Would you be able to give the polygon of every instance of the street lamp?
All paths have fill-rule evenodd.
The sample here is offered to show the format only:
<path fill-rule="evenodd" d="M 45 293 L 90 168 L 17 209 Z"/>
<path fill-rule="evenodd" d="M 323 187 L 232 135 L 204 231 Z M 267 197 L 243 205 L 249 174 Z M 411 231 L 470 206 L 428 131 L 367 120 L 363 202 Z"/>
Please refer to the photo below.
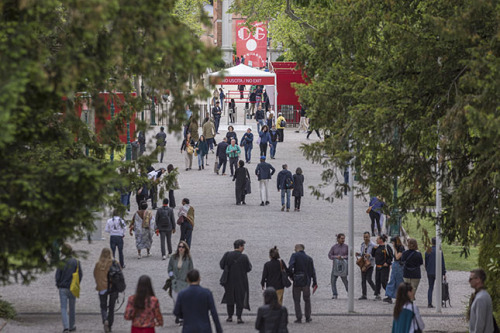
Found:
<path fill-rule="evenodd" d="M 114 118 L 115 108 L 112 95 L 110 94 L 112 94 L 110 91 L 109 96 L 111 99 L 111 104 L 110 108 L 111 116 L 111 121 Z M 114 159 L 114 153 L 113 148 L 111 149 L 110 160 L 113 161 Z"/>
<path fill-rule="evenodd" d="M 144 103 L 145 98 L 144 97 L 144 84 L 142 79 L 142 75 L 141 78 L 141 97 Z M 141 117 L 141 121 L 144 121 L 144 105 L 142 108 Z"/>
<path fill-rule="evenodd" d="M 155 118 L 155 104 L 154 95 L 155 94 L 151 93 L 151 115 L 150 120 L 151 120 L 150 124 L 151 126 L 155 126 L 156 125 Z"/>

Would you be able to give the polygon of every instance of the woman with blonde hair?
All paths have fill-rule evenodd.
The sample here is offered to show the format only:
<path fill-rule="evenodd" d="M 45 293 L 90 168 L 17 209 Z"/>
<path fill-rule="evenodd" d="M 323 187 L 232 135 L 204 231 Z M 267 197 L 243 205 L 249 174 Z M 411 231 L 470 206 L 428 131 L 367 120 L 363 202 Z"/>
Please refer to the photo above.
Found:
<path fill-rule="evenodd" d="M 193 263 L 192 259 L 190 255 L 190 250 L 189 246 L 185 241 L 181 240 L 178 245 L 177 250 L 175 254 L 171 256 L 168 265 L 168 273 L 172 283 L 172 296 L 174 303 L 174 307 L 176 302 L 178 294 L 184 289 L 188 287 L 189 285 L 186 279 L 189 271 L 193 270 Z M 176 323 L 179 323 L 179 319 L 176 317 Z"/>
<path fill-rule="evenodd" d="M 416 239 L 410 238 L 408 241 L 408 250 L 404 252 L 401 257 L 401 261 L 403 264 L 403 276 L 404 282 L 411 284 L 414 289 L 415 295 L 421 278 L 421 272 L 420 267 L 423 263 L 423 259 L 422 255 L 418 250 L 418 244 Z"/>
<path fill-rule="evenodd" d="M 111 249 L 103 247 L 99 260 L 95 265 L 94 272 L 94 277 L 96 284 L 96 289 L 98 292 L 100 303 L 101 314 L 105 332 L 110 332 L 114 321 L 114 309 L 118 296 L 118 291 L 112 291 L 108 279 L 109 270 L 113 263 L 113 259 Z"/>

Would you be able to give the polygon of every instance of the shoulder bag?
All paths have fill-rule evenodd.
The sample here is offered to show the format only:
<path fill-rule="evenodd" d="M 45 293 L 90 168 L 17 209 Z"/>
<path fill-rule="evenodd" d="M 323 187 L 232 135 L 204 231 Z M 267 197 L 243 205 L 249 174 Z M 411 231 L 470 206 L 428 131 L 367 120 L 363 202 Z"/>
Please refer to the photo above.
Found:
<path fill-rule="evenodd" d="M 79 267 L 79 261 L 77 260 L 76 270 L 72 275 L 72 279 L 71 283 L 70 288 L 71 293 L 77 298 L 79 298 L 80 292 L 80 286 Z"/>
<path fill-rule="evenodd" d="M 283 267 L 283 262 L 284 261 L 280 260 L 280 266 L 281 270 L 280 271 L 281 277 L 281 281 L 284 287 L 287 288 L 291 286 L 291 282 L 288 277 L 288 275 L 284 268 Z"/>

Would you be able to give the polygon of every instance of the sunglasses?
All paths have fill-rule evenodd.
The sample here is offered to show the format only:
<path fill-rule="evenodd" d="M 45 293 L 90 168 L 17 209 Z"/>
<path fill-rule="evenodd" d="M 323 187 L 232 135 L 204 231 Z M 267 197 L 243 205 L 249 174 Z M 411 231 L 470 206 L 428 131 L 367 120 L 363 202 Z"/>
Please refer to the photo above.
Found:
<path fill-rule="evenodd" d="M 185 248 L 185 246 L 178 246 L 178 248 Z"/>

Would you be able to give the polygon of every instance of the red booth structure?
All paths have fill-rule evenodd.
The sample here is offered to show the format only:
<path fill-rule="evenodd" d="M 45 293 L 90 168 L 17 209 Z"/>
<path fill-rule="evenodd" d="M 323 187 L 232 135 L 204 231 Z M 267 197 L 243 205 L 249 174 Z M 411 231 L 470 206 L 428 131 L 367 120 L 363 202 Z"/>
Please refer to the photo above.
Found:
<path fill-rule="evenodd" d="M 300 70 L 296 69 L 297 63 L 295 62 L 271 62 L 271 70 L 276 74 L 277 86 L 277 99 L 278 111 L 282 112 L 288 123 L 296 124 L 300 122 L 300 114 L 296 111 L 301 109 L 298 97 L 296 94 L 296 89 L 292 87 L 291 83 L 306 83 Z"/>

